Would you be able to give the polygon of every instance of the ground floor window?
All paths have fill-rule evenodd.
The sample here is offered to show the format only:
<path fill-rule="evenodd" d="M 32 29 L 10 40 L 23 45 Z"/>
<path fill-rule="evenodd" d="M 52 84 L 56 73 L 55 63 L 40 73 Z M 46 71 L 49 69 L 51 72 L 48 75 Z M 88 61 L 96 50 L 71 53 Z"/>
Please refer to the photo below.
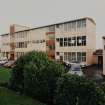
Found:
<path fill-rule="evenodd" d="M 21 55 L 22 56 L 26 53 L 22 52 L 17 52 L 16 54 L 18 59 Z"/>
<path fill-rule="evenodd" d="M 70 61 L 68 62 L 77 61 L 82 62 L 86 62 L 86 52 L 64 52 L 64 61 Z"/>

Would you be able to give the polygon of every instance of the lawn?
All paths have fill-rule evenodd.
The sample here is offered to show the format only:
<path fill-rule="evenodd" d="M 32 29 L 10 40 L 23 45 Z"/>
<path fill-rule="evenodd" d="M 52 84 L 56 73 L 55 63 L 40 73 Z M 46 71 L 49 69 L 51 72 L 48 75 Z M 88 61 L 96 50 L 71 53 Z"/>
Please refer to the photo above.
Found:
<path fill-rule="evenodd" d="M 29 97 L 17 94 L 17 93 L 10 90 L 4 87 L 0 87 L 0 105 L 46 105 L 44 104 L 39 102 Z M 9 79 L 11 74 L 11 69 L 7 69 L 7 68 L 0 67 L 0 83 L 3 83 L 8 82 Z"/>
<path fill-rule="evenodd" d="M 0 67 L 0 83 L 8 82 L 9 79 L 11 74 L 11 69 L 7 68 Z"/>
<path fill-rule="evenodd" d="M 32 98 L 25 96 L 23 96 L 19 95 L 12 91 L 8 89 L 1 87 L 0 88 L 0 105 L 46 105 L 44 104 L 32 99 Z"/>

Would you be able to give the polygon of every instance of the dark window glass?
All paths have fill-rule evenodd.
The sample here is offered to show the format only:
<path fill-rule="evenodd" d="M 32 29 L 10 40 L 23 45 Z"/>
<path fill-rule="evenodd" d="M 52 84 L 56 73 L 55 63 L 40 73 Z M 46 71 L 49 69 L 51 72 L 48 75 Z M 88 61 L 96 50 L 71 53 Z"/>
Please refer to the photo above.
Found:
<path fill-rule="evenodd" d="M 71 46 L 76 46 L 76 37 L 72 37 L 71 44 Z"/>
<path fill-rule="evenodd" d="M 67 38 L 64 38 L 64 46 L 67 46 Z"/>
<path fill-rule="evenodd" d="M 63 38 L 60 38 L 60 47 L 64 46 L 63 45 Z"/>
<path fill-rule="evenodd" d="M 86 36 L 82 36 L 82 46 L 86 46 Z"/>
<path fill-rule="evenodd" d="M 77 39 L 77 46 L 81 46 L 82 45 L 82 41 L 81 36 L 78 36 Z"/>
<path fill-rule="evenodd" d="M 59 38 L 55 38 L 57 39 L 55 40 L 59 42 Z"/>
<path fill-rule="evenodd" d="M 57 23 L 56 28 L 59 28 L 59 24 L 58 25 Z"/>
<path fill-rule="evenodd" d="M 68 46 L 71 46 L 71 38 L 68 38 Z"/>

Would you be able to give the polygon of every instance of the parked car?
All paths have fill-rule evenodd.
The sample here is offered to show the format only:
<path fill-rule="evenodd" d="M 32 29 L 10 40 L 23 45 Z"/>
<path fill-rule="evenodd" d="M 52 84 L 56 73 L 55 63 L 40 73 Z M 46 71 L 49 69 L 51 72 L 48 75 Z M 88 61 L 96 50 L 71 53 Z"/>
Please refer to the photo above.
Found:
<path fill-rule="evenodd" d="M 2 66 L 9 68 L 13 68 L 15 65 L 15 61 L 9 61 Z"/>
<path fill-rule="evenodd" d="M 72 65 L 68 62 L 64 61 L 63 63 L 65 71 L 66 72 L 68 72 L 70 70 L 71 66 Z"/>
<path fill-rule="evenodd" d="M 84 62 L 74 61 L 69 63 L 72 65 L 73 64 L 79 64 L 82 68 L 87 67 L 86 63 Z"/>
<path fill-rule="evenodd" d="M 8 62 L 8 60 L 0 60 L 0 64 L 1 66 Z"/>
<path fill-rule="evenodd" d="M 84 75 L 83 74 L 81 67 L 79 64 L 72 64 L 70 70 L 67 72 L 71 74 L 76 74 L 80 76 Z"/>

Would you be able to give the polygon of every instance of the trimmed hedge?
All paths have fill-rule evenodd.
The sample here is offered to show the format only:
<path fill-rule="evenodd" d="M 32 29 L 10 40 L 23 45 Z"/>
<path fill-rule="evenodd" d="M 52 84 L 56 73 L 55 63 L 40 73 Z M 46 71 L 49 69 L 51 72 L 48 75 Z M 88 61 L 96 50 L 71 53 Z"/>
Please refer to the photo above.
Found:
<path fill-rule="evenodd" d="M 90 80 L 85 77 L 81 77 L 76 75 L 74 75 L 67 74 L 63 76 L 59 79 L 58 83 L 57 94 L 55 100 L 56 98 L 56 105 L 104 105 L 105 103 L 105 95 L 103 91 L 94 81 Z"/>

